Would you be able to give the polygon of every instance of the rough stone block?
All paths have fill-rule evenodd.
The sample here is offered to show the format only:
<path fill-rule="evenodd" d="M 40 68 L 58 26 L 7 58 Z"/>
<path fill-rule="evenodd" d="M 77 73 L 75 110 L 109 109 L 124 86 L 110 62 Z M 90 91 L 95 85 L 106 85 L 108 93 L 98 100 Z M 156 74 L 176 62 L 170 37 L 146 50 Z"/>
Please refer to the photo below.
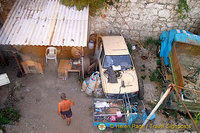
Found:
<path fill-rule="evenodd" d="M 170 11 L 166 9 L 159 11 L 158 16 L 159 14 L 159 17 L 169 18 L 170 16 Z"/>
<path fill-rule="evenodd" d="M 173 5 L 167 5 L 167 9 L 171 10 L 176 7 Z"/>
<path fill-rule="evenodd" d="M 160 31 L 160 29 L 161 28 L 157 27 L 152 30 L 155 32 Z"/>
<path fill-rule="evenodd" d="M 150 3 L 146 5 L 146 8 L 151 8 L 151 9 L 155 8 L 155 4 L 154 3 Z"/>
<path fill-rule="evenodd" d="M 136 0 L 130 0 L 130 2 L 136 3 L 138 1 Z"/>
<path fill-rule="evenodd" d="M 155 4 L 154 8 L 158 9 L 162 9 L 160 10 L 164 9 L 164 5 L 156 4 Z"/>
<path fill-rule="evenodd" d="M 178 27 L 178 24 L 174 22 L 170 22 L 172 23 L 167 23 L 167 26 L 170 27 Z"/>

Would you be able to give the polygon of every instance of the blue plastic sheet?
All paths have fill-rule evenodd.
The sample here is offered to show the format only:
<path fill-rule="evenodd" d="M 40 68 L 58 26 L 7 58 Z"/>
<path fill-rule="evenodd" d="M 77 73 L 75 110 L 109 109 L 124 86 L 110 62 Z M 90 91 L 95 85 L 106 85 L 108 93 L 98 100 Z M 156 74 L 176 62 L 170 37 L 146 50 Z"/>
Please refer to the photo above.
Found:
<path fill-rule="evenodd" d="M 175 29 L 174 29 L 170 31 L 163 31 L 161 35 L 160 36 L 161 44 L 160 57 L 164 57 L 164 61 L 166 66 L 169 65 L 169 54 L 172 48 L 173 42 L 177 41 L 180 42 L 189 43 L 195 45 L 199 45 L 200 47 L 200 36 L 192 34 L 191 32 L 183 30 Z"/>

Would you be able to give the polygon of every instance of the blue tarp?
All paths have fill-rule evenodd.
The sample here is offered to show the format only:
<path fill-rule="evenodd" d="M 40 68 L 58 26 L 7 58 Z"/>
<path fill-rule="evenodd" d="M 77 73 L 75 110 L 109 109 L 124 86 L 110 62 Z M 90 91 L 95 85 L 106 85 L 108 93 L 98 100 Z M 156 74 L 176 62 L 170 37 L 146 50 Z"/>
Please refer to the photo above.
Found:
<path fill-rule="evenodd" d="M 169 65 L 169 59 L 168 57 L 170 52 L 172 48 L 173 42 L 182 42 L 191 44 L 200 46 L 200 36 L 192 34 L 191 32 L 183 30 L 175 29 L 174 29 L 170 31 L 163 31 L 161 35 L 160 36 L 161 44 L 160 57 L 164 57 L 164 59 L 165 65 Z"/>

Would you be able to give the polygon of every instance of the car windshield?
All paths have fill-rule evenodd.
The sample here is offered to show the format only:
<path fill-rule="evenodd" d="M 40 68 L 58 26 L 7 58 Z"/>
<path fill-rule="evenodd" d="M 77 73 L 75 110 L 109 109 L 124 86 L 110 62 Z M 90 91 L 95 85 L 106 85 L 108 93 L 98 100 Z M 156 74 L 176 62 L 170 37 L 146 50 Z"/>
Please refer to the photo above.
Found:
<path fill-rule="evenodd" d="M 132 63 L 132 62 L 129 55 L 108 55 L 106 56 L 105 57 L 103 67 L 104 68 L 108 68 L 113 65 L 116 66 L 120 66 L 118 65 L 123 66 L 127 68 L 131 68 L 133 66 Z"/>

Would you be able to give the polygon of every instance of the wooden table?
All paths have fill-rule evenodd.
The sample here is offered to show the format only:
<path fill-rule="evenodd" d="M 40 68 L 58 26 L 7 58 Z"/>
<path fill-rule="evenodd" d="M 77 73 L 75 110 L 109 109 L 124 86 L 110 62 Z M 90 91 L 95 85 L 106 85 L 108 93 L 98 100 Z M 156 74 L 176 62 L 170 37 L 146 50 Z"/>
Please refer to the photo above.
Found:
<path fill-rule="evenodd" d="M 61 59 L 59 63 L 58 70 L 58 77 L 61 78 L 68 78 L 68 72 L 78 72 L 80 76 L 81 66 L 75 65 L 73 64 L 73 60 L 69 60 Z"/>

